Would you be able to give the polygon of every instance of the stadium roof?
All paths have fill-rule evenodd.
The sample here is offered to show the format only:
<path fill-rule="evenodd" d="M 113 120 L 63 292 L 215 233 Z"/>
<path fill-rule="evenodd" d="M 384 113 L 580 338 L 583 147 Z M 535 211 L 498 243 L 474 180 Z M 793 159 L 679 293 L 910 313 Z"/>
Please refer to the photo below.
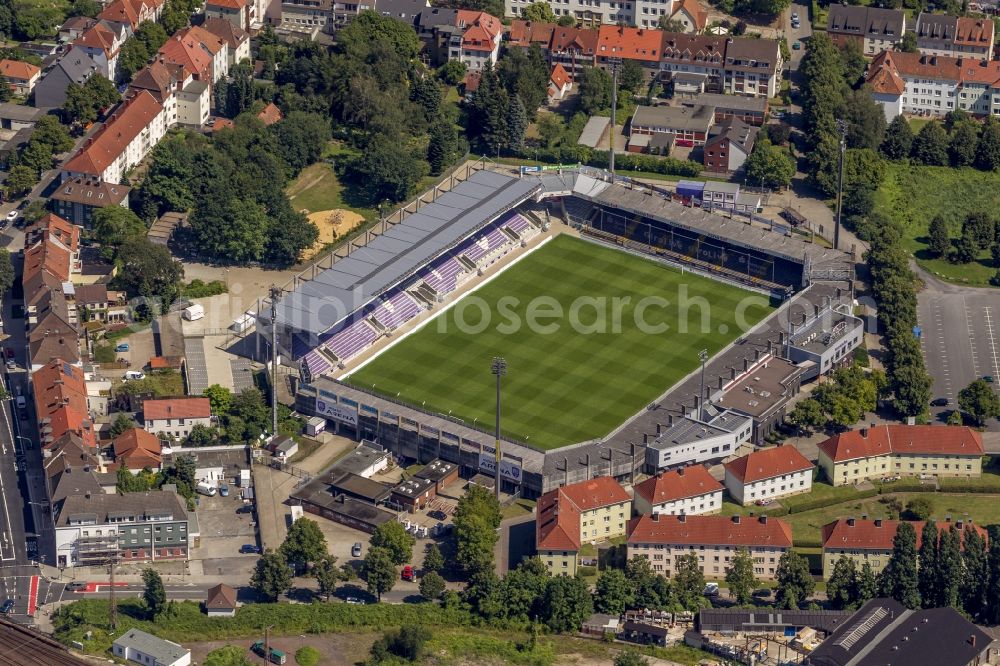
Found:
<path fill-rule="evenodd" d="M 349 315 L 425 265 L 430 260 L 457 243 L 482 226 L 526 200 L 540 185 L 535 179 L 521 179 L 489 171 L 478 171 L 468 179 L 411 214 L 363 247 L 355 250 L 310 280 L 301 282 L 292 292 L 283 296 L 278 305 L 278 319 L 283 325 L 318 335 L 333 328 Z"/>

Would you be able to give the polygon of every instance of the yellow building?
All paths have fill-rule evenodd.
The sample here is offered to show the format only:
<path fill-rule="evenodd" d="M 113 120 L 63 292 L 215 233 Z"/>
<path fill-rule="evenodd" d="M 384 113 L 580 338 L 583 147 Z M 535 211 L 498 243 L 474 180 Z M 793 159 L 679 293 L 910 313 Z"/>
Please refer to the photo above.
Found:
<path fill-rule="evenodd" d="M 596 543 L 625 535 L 627 522 L 631 512 L 631 497 L 619 483 L 610 477 L 599 477 L 594 479 L 562 487 L 544 494 L 539 498 L 536 508 L 536 546 L 539 556 L 552 574 L 576 575 L 579 551 L 583 543 Z"/>
<path fill-rule="evenodd" d="M 842 555 L 854 560 L 859 570 L 865 563 L 869 564 L 874 574 L 878 574 L 884 569 L 890 558 L 893 548 L 893 540 L 901 521 L 894 520 L 845 518 L 829 523 L 822 528 L 822 543 L 823 579 L 828 580 L 837 561 Z M 986 530 L 970 521 L 957 520 L 954 525 L 961 535 L 967 527 L 973 527 L 986 539 L 987 535 Z M 920 545 L 924 521 L 907 521 L 913 526 L 916 533 L 918 549 Z M 949 521 L 938 521 L 936 525 L 940 531 L 949 529 L 953 524 Z"/>
<path fill-rule="evenodd" d="M 818 464 L 834 487 L 892 476 L 979 477 L 982 471 L 982 458 L 985 453 L 980 433 L 964 426 L 884 425 L 840 433 L 819 444 Z"/>

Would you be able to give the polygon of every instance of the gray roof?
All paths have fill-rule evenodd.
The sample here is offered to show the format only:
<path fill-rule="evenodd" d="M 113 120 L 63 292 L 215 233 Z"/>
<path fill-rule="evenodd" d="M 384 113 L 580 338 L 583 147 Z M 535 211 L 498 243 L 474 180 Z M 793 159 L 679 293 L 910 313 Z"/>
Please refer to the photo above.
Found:
<path fill-rule="evenodd" d="M 766 97 L 750 97 L 712 93 L 704 93 L 694 97 L 693 101 L 698 104 L 716 107 L 716 111 L 722 111 L 735 110 L 758 113 L 763 113 L 767 110 L 768 101 Z"/>
<path fill-rule="evenodd" d="M 916 25 L 914 30 L 918 38 L 939 39 L 937 40 L 953 41 L 956 35 L 958 18 L 954 16 L 934 14 L 922 12 L 917 16 Z"/>
<path fill-rule="evenodd" d="M 381 459 L 387 458 L 390 454 L 383 449 L 370 446 L 363 444 L 359 444 L 356 448 L 335 463 L 329 468 L 328 473 L 332 475 L 337 475 L 345 473 L 351 473 L 359 475 Z"/>
<path fill-rule="evenodd" d="M 114 641 L 115 645 L 134 649 L 152 657 L 159 663 L 166 664 L 172 664 L 191 652 L 182 646 L 137 629 L 132 629 Z"/>
<path fill-rule="evenodd" d="M 447 8 L 437 7 L 432 8 L 428 8 L 420 12 L 417 23 L 421 28 L 426 29 L 438 26 L 454 26 L 458 14 L 456 10 Z"/>
<path fill-rule="evenodd" d="M 66 527 L 69 523 L 69 518 L 73 516 L 86 515 L 95 516 L 98 524 L 105 524 L 109 515 L 125 515 L 134 516 L 137 521 L 144 521 L 148 515 L 171 515 L 174 521 L 187 520 L 187 512 L 180 496 L 174 493 L 159 490 L 140 493 L 113 494 L 93 493 L 86 495 L 72 495 L 66 498 L 56 521 L 56 527 Z"/>
<path fill-rule="evenodd" d="M 723 182 L 707 181 L 703 193 L 707 194 L 714 192 L 733 194 L 738 194 L 740 190 L 740 185 L 737 183 Z"/>
<path fill-rule="evenodd" d="M 904 27 L 905 15 L 901 10 L 896 10 L 873 7 L 837 4 L 831 4 L 829 8 L 827 31 L 862 36 L 869 36 L 882 39 L 902 37 Z"/>
<path fill-rule="evenodd" d="M 330 330 L 354 312 L 409 276 L 484 225 L 526 199 L 539 187 L 537 182 L 483 170 L 439 196 L 434 202 L 424 205 L 363 247 L 357 249 L 308 281 L 303 281 L 291 292 L 284 295 L 279 302 L 277 316 L 282 325 L 317 334 Z"/>
<path fill-rule="evenodd" d="M 730 118 L 726 122 L 719 126 L 713 127 L 711 137 L 706 143 L 706 145 L 711 145 L 728 138 L 731 144 L 735 144 L 745 153 L 749 155 L 753 148 L 759 128 L 748 125 L 737 118 Z"/>
<path fill-rule="evenodd" d="M 773 627 L 810 627 L 829 634 L 843 624 L 854 612 L 847 610 L 786 610 L 770 609 L 713 608 L 700 610 L 697 617 L 697 625 L 700 631 L 722 631 L 726 630 L 756 632 L 767 632 Z"/>
<path fill-rule="evenodd" d="M 699 420 L 691 416 L 685 416 L 675 421 L 673 425 L 648 445 L 652 448 L 662 450 L 675 446 L 697 442 L 710 438 L 741 430 L 746 427 L 751 419 L 727 410 L 720 412 L 713 406 L 705 410 L 704 416 L 711 417 L 706 420 Z"/>
<path fill-rule="evenodd" d="M 374 7 L 374 11 L 389 17 L 394 18 L 410 25 L 415 24 L 421 12 L 428 8 L 427 0 L 375 0 Z"/>
<path fill-rule="evenodd" d="M 18 104 L 6 103 L 0 103 L 0 119 L 6 119 L 24 122 L 36 122 L 43 116 L 47 114 L 46 110 Z"/>
<path fill-rule="evenodd" d="M 87 81 L 97 70 L 97 64 L 84 50 L 77 46 L 74 46 L 68 51 L 58 60 L 53 69 L 58 68 L 62 69 L 66 74 L 70 81 L 81 84 Z"/>
<path fill-rule="evenodd" d="M 601 116 L 592 116 L 587 122 L 578 140 L 578 144 L 594 148 L 597 146 L 610 123 L 610 118 Z"/>
<path fill-rule="evenodd" d="M 668 130 L 683 130 L 708 132 L 714 121 L 715 107 L 698 104 L 689 106 L 637 106 L 632 119 L 632 126 L 664 128 Z"/>

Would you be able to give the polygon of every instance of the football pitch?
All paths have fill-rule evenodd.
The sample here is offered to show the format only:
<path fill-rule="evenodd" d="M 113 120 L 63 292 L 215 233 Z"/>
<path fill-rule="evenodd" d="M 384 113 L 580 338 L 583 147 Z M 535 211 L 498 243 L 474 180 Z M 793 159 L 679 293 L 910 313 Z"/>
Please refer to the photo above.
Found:
<path fill-rule="evenodd" d="M 764 296 L 581 239 L 561 234 L 524 258 L 349 376 L 346 381 L 430 411 L 451 415 L 481 427 L 493 428 L 495 404 L 495 380 L 490 368 L 493 357 L 503 355 L 509 368 L 502 382 L 502 429 L 504 434 L 545 450 L 604 436 L 700 365 L 699 350 L 714 354 L 742 333 L 738 324 L 749 327 L 766 317 L 773 309 Z"/>

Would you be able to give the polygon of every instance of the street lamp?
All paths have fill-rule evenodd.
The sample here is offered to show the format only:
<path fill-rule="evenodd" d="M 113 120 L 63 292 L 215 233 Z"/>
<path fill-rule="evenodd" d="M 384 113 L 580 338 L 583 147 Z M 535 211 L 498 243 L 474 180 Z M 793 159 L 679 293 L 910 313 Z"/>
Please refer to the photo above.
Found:
<path fill-rule="evenodd" d="M 839 166 L 838 181 L 837 204 L 837 210 L 834 237 L 834 249 L 839 251 L 839 242 L 840 238 L 843 196 L 844 165 L 845 161 L 846 145 L 846 134 L 848 126 L 844 120 L 838 119 L 836 122 L 838 132 L 840 136 Z"/>
<path fill-rule="evenodd" d="M 500 470 L 501 456 L 500 433 L 501 403 L 501 378 L 507 373 L 507 363 L 504 358 L 499 356 L 493 358 L 491 366 L 491 372 L 496 378 L 496 404 L 495 427 L 495 494 L 498 504 L 500 499 Z"/>
<path fill-rule="evenodd" d="M 701 364 L 701 385 L 698 403 L 698 413 L 696 416 L 700 421 L 702 417 L 702 402 L 705 396 L 705 371 L 706 363 L 709 357 L 708 350 L 704 349 L 699 352 L 699 357 Z"/>

